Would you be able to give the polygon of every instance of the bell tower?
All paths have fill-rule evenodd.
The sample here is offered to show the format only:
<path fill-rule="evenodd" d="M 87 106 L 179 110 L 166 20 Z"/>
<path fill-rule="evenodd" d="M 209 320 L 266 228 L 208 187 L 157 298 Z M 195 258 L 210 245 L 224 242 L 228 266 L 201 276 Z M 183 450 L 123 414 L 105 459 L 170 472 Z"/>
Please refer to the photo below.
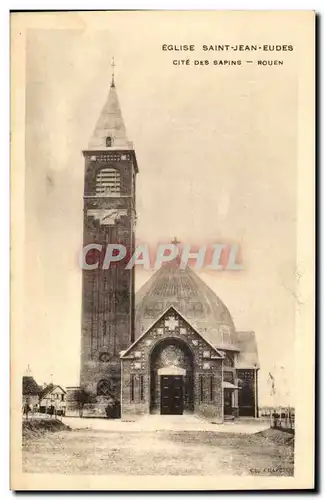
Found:
<path fill-rule="evenodd" d="M 86 258 L 86 264 L 98 264 L 97 269 L 82 269 L 82 333 L 80 387 L 95 396 L 97 403 L 105 404 L 105 398 L 112 396 L 119 398 L 120 390 L 120 352 L 130 346 L 134 339 L 134 269 L 125 269 L 127 262 L 134 251 L 135 241 L 134 231 L 136 216 L 135 201 L 136 175 L 138 170 L 136 157 L 132 142 L 128 140 L 116 89 L 113 72 L 109 95 L 100 115 L 87 149 L 83 151 L 85 162 L 84 187 L 83 246 L 95 244 L 101 245 L 102 251 L 96 250 L 88 252 Z M 103 259 L 107 245 L 122 244 L 126 249 L 126 257 L 122 260 L 111 264 L 108 269 L 103 269 Z"/>

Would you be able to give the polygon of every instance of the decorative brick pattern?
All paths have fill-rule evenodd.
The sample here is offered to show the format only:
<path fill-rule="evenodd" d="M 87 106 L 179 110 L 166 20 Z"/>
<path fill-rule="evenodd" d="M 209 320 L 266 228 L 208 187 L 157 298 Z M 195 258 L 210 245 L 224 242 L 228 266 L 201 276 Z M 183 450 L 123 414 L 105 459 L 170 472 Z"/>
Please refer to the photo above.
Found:
<path fill-rule="evenodd" d="M 212 348 L 207 343 L 172 307 L 121 357 L 122 371 L 121 396 L 122 408 L 122 418 L 127 420 L 136 418 L 140 415 L 149 412 L 160 411 L 160 383 L 157 373 L 159 367 L 168 365 L 179 366 L 186 369 L 188 380 L 184 379 L 185 384 L 184 399 L 184 408 L 220 422 L 223 420 L 222 358 L 218 356 L 218 352 L 214 350 L 215 359 L 209 359 L 209 363 L 202 355 Z M 135 397 L 131 400 L 130 380 L 136 375 L 142 378 L 142 397 L 140 401 L 140 389 L 136 378 L 133 389 Z M 135 367 L 136 353 L 141 352 L 143 362 L 139 371 Z M 204 379 L 203 399 L 200 398 L 200 375 Z M 170 330 L 171 321 L 174 329 Z"/>
<path fill-rule="evenodd" d="M 96 161 L 106 163 L 106 162 L 127 161 L 131 161 L 132 157 L 130 153 L 124 153 L 106 152 L 108 153 L 95 154 L 87 155 L 90 159 L 92 161 Z"/>

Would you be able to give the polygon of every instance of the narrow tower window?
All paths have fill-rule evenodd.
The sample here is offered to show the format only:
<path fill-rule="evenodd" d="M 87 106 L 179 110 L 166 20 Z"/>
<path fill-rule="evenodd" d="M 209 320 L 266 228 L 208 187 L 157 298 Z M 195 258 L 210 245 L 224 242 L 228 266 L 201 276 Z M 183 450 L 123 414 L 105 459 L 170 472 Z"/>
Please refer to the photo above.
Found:
<path fill-rule="evenodd" d="M 200 384 L 200 402 L 203 402 L 204 398 L 204 380 L 202 375 L 201 374 L 199 378 Z"/>
<path fill-rule="evenodd" d="M 96 195 L 111 195 L 116 196 L 120 194 L 120 173 L 116 169 L 112 168 L 102 168 L 98 173 L 96 177 Z"/>
<path fill-rule="evenodd" d="M 107 138 L 106 136 L 106 147 L 111 147 L 112 145 L 112 139 L 109 135 Z"/>
<path fill-rule="evenodd" d="M 140 400 L 143 401 L 144 401 L 144 377 L 142 374 L 140 377 Z"/>
<path fill-rule="evenodd" d="M 135 375 L 131 375 L 131 392 L 130 396 L 131 402 L 134 402 L 135 390 Z"/>

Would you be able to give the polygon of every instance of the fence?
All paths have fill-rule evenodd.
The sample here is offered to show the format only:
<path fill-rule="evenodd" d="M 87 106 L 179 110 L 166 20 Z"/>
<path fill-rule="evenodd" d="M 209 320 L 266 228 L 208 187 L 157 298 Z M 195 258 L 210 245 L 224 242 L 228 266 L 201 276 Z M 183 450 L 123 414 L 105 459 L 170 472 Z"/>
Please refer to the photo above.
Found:
<path fill-rule="evenodd" d="M 290 407 L 264 407 L 259 410 L 260 417 L 269 418 L 270 420 L 270 427 L 279 429 L 288 430 L 294 430 L 295 426 L 295 412 L 294 408 Z"/>
<path fill-rule="evenodd" d="M 53 407 L 49 407 L 45 409 L 38 409 L 32 408 L 27 409 L 26 405 L 22 409 L 22 413 L 23 419 L 27 420 L 32 419 L 57 419 L 62 420 L 62 418 L 65 414 L 65 410 L 56 409 Z"/>

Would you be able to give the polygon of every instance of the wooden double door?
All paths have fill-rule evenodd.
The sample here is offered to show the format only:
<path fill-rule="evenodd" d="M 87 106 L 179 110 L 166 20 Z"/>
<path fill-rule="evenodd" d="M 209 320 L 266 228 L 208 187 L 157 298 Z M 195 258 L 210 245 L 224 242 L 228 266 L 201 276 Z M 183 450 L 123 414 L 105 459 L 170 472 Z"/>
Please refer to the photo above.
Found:
<path fill-rule="evenodd" d="M 183 415 L 183 387 L 184 385 L 183 376 L 169 375 L 164 375 L 160 377 L 161 401 L 161 414 L 170 415 Z"/>

